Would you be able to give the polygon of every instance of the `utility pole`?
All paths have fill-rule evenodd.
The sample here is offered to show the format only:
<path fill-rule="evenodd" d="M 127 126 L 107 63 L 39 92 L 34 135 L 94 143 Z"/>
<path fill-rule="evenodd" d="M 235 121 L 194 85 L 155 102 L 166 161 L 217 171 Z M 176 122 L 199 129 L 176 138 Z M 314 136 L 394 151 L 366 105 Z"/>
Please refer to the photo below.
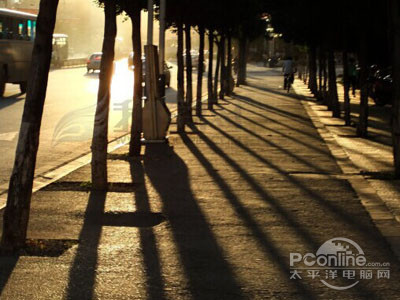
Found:
<path fill-rule="evenodd" d="M 160 22 L 159 43 L 159 58 L 160 86 L 160 96 L 164 101 L 165 95 L 165 74 L 164 70 L 165 58 L 165 31 L 166 23 L 165 25 L 166 5 L 166 0 L 160 0 Z"/>
<path fill-rule="evenodd" d="M 170 123 L 171 115 L 163 100 L 159 82 L 160 76 L 160 64 L 157 49 L 157 47 L 153 45 L 153 26 L 154 4 L 153 0 L 148 0 L 148 21 L 147 44 L 145 47 L 145 65 L 146 71 L 145 75 L 146 91 L 147 98 L 143 110 L 143 133 L 145 142 L 152 143 L 156 143 L 165 142 L 169 125 Z"/>
<path fill-rule="evenodd" d="M 153 27 L 154 9 L 154 1 L 152 0 L 148 0 L 148 22 L 147 41 L 147 45 L 153 45 Z"/>

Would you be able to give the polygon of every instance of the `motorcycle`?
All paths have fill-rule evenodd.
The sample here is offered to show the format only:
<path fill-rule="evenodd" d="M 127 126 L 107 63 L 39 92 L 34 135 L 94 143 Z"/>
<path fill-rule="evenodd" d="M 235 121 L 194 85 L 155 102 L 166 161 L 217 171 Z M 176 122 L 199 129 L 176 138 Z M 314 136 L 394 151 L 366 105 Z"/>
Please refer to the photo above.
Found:
<path fill-rule="evenodd" d="M 370 86 L 370 97 L 374 100 L 375 104 L 379 106 L 383 106 L 388 104 L 391 105 L 392 103 L 392 99 L 393 91 L 392 93 L 393 85 L 393 81 L 392 72 L 391 68 L 377 68 L 376 66 L 372 66 L 371 69 L 374 70 L 369 78 Z"/>

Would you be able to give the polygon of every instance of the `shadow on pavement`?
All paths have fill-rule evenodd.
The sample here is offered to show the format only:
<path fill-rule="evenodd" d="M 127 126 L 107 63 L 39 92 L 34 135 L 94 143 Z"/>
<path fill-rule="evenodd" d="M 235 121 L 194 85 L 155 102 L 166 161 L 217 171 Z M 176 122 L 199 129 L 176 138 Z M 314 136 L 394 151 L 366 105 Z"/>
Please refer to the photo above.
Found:
<path fill-rule="evenodd" d="M 16 103 L 21 101 L 25 99 L 25 94 L 18 93 L 10 96 L 4 97 L 0 97 L 0 109 L 3 109 L 7 107 L 15 104 Z"/>
<path fill-rule="evenodd" d="M 247 152 L 261 162 L 276 170 L 281 174 L 292 184 L 300 188 L 309 197 L 315 201 L 331 214 L 358 231 L 360 235 L 374 239 L 379 243 L 383 242 L 382 238 L 374 226 L 373 228 L 369 218 L 359 218 L 356 213 L 363 215 L 363 211 L 359 212 L 350 212 L 346 211 L 342 204 L 338 205 L 334 202 L 324 198 L 323 195 L 307 186 L 300 180 L 284 171 L 277 165 L 269 161 L 218 127 L 204 119 L 201 119 L 214 129 L 229 139 L 236 145 Z M 200 132 L 199 137 L 218 155 L 236 170 L 247 184 L 268 203 L 272 206 L 277 213 L 282 216 L 287 225 L 297 232 L 297 236 L 314 249 L 318 249 L 321 242 L 317 240 L 309 230 L 296 215 L 286 209 L 278 200 L 273 198 L 261 185 L 236 162 L 231 158 L 209 138 L 205 134 Z M 245 220 L 249 227 L 259 239 L 260 243 L 273 260 L 279 259 L 279 252 L 260 229 L 256 230 L 254 226 L 248 221 L 249 217 L 242 213 L 240 215 Z M 374 297 L 374 292 L 364 285 L 357 287 L 354 288 L 362 295 L 368 294 Z M 312 299 L 312 293 L 302 285 L 295 287 L 302 293 L 307 295 L 306 299 Z M 279 266 L 282 270 L 282 274 L 288 273 L 287 267 L 283 261 Z M 226 190 L 228 186 L 221 186 L 221 190 Z M 227 199 L 232 200 L 232 195 L 227 195 Z M 239 204 L 236 202 L 231 204 L 235 207 Z M 193 145 L 190 146 L 189 149 L 193 150 Z M 341 184 L 339 179 L 337 184 Z"/>
<path fill-rule="evenodd" d="M 193 299 L 244 299 L 241 289 L 230 266 L 223 256 L 223 252 L 214 235 L 207 220 L 203 214 L 191 190 L 189 179 L 188 168 L 184 161 L 170 148 L 165 150 L 163 159 L 154 159 L 150 156 L 144 160 L 144 169 L 154 187 L 160 196 L 163 206 L 163 213 L 167 216 L 172 233 L 189 286 Z"/>
<path fill-rule="evenodd" d="M 143 257 L 144 270 L 146 270 L 146 277 L 147 299 L 154 300 L 161 300 L 165 299 L 164 290 L 164 284 L 162 274 L 162 267 L 160 261 L 159 253 L 155 234 L 153 229 L 150 227 L 148 228 L 139 228 L 140 244 Z M 132 183 L 138 186 L 134 193 L 135 195 L 136 212 L 143 212 L 147 213 L 151 212 L 151 206 L 150 208 L 149 198 L 145 183 L 145 174 L 142 162 L 139 160 L 129 159 Z"/>
<path fill-rule="evenodd" d="M 182 139 L 186 146 L 193 154 L 196 158 L 204 167 L 210 176 L 220 188 L 224 195 L 240 218 L 241 218 L 257 240 L 261 247 L 270 258 L 271 260 L 276 262 L 282 274 L 290 274 L 290 270 L 285 260 L 284 255 L 274 244 L 274 243 L 252 217 L 251 213 L 246 209 L 229 185 L 217 171 L 212 164 L 197 147 L 193 141 L 188 136 L 182 135 Z M 290 280 L 288 276 L 285 276 L 288 284 L 292 285 L 303 297 L 305 299 L 317 299 L 313 292 L 300 282 L 296 281 Z M 200 134 L 200 138 L 204 139 L 207 144 L 215 151 L 218 147 L 209 140 L 204 138 L 204 134 Z"/>
<path fill-rule="evenodd" d="M 5 257 L 0 257 L 0 298 L 1 296 L 3 291 L 20 257 L 16 256 L 3 256 Z"/>
<path fill-rule="evenodd" d="M 300 115 L 295 114 L 278 108 L 258 101 L 248 97 L 241 95 L 234 94 L 233 98 L 242 102 L 248 104 L 257 108 L 261 108 L 271 112 L 273 112 L 291 119 L 297 122 L 304 124 L 310 124 L 310 120 Z M 286 97 L 291 97 L 287 95 L 286 95 Z"/>
<path fill-rule="evenodd" d="M 305 96 L 297 94 L 291 91 L 290 93 L 282 89 L 274 88 L 269 88 L 265 86 L 261 86 L 256 84 L 249 84 L 246 86 L 242 86 L 242 88 L 247 89 L 251 88 L 270 93 L 281 96 L 288 97 L 299 100 L 312 101 L 312 100 Z"/>
<path fill-rule="evenodd" d="M 223 108 L 228 112 L 233 115 L 240 118 L 261 128 L 268 131 L 291 140 L 296 143 L 300 144 L 313 150 L 319 152 L 323 154 L 329 154 L 327 150 L 323 150 L 312 145 L 312 144 L 304 142 L 290 135 L 284 133 L 280 130 L 273 129 L 272 127 L 268 127 L 249 118 L 244 116 L 239 113 L 227 108 Z M 269 119 L 269 121 L 274 123 L 274 125 L 277 124 L 281 125 L 287 128 L 291 131 L 296 131 L 299 133 L 315 139 L 319 141 L 319 137 L 316 135 L 312 135 L 303 131 L 297 129 L 288 125 L 273 119 Z M 267 143 L 271 144 L 271 142 L 266 140 L 266 139 L 257 134 L 254 133 L 252 134 Z M 231 120 L 223 115 L 217 112 L 216 114 L 231 123 Z M 234 122 L 232 124 L 236 127 L 241 128 L 244 130 L 246 129 L 238 123 Z M 239 106 L 236 106 L 241 108 L 242 110 L 243 108 Z"/>
<path fill-rule="evenodd" d="M 84 221 L 81 232 L 79 236 L 79 242 L 76 254 L 69 273 L 69 279 L 66 294 L 66 299 L 94 299 L 94 288 L 96 280 L 96 274 L 98 259 L 98 250 L 102 229 L 102 224 L 98 222 L 101 220 L 103 215 L 107 193 L 94 191 L 90 193 L 88 203 L 84 217 Z"/>

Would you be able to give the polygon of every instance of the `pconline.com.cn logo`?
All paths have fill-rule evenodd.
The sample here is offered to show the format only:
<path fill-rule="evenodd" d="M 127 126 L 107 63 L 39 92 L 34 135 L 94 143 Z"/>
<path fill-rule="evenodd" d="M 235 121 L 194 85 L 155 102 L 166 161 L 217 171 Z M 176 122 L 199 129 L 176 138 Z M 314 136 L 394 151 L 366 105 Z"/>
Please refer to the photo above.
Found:
<path fill-rule="evenodd" d="M 295 252 L 290 253 L 290 280 L 300 280 L 305 278 L 316 279 L 320 280 L 327 287 L 338 290 L 343 290 L 351 288 L 358 284 L 360 280 L 383 279 L 390 279 L 390 263 L 368 263 L 364 252 L 357 243 L 347 238 L 337 237 L 327 241 L 320 247 L 316 253 L 309 253 L 303 254 Z"/>

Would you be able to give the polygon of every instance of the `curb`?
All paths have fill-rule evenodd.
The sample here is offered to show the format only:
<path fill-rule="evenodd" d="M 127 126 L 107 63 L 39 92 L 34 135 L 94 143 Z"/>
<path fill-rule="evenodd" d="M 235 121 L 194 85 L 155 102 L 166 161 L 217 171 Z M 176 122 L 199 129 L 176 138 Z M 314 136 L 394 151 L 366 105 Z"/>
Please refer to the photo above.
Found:
<path fill-rule="evenodd" d="M 396 257 L 400 260 L 400 224 L 374 189 L 363 175 L 361 175 L 360 171 L 353 163 L 345 151 L 338 143 L 334 134 L 321 122 L 320 118 L 311 107 L 317 104 L 304 100 L 300 100 L 303 106 L 319 134 L 324 141 L 348 181 L 356 193 L 365 209 L 369 214 L 373 222 L 383 236 L 389 244 Z M 292 86 L 296 94 L 312 98 L 312 96 L 308 89 L 302 84 L 297 84 Z"/>
<path fill-rule="evenodd" d="M 77 158 L 57 166 L 50 170 L 37 175 L 34 178 L 33 184 L 32 193 L 34 193 L 58 180 L 67 175 L 91 162 L 91 152 L 82 155 Z M 128 144 L 130 140 L 130 133 L 121 136 L 109 142 L 107 152 L 110 153 Z M 6 206 L 8 189 L 8 183 L 1 186 L 2 191 L 0 191 L 0 212 L 2 212 Z M 171 111 L 171 119 L 177 118 L 177 109 Z M 206 98 L 202 100 L 202 104 L 208 99 Z M 203 93 L 202 97 L 207 96 L 207 93 Z M 195 100 L 192 107 L 196 106 Z"/>

